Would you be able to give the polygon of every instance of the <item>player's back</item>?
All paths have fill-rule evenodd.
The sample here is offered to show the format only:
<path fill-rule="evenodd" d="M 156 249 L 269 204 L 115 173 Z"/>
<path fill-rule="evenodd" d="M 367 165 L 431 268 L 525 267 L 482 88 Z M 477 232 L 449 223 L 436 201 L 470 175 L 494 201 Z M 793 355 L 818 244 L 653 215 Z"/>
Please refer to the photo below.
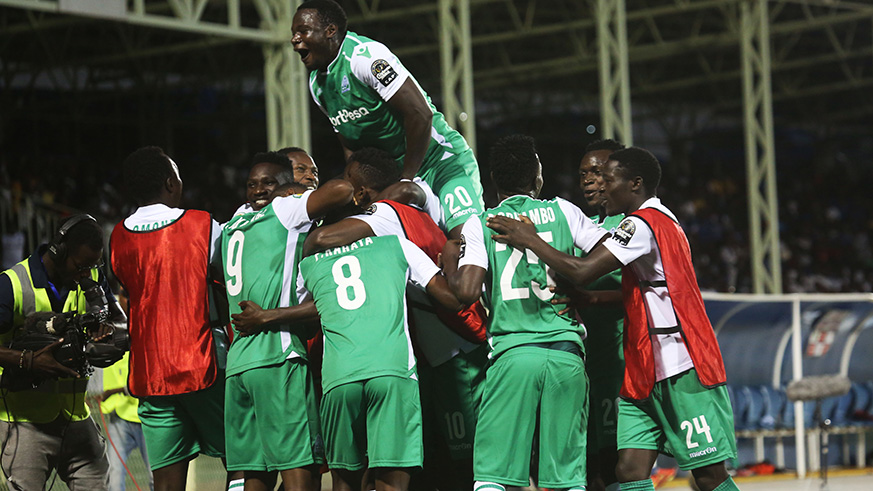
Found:
<path fill-rule="evenodd" d="M 324 392 L 343 383 L 386 375 L 409 377 L 415 373 L 415 359 L 412 351 L 405 312 L 405 291 L 410 267 L 397 236 L 366 237 L 345 246 L 330 249 L 305 258 L 300 265 L 307 289 L 312 293 L 320 316 L 325 339 L 323 377 Z"/>
<path fill-rule="evenodd" d="M 584 328 L 568 316 L 559 314 L 563 306 L 549 303 L 555 294 L 548 289 L 554 282 L 549 276 L 548 267 L 532 252 L 513 248 L 490 239 L 486 221 L 488 216 L 501 215 L 517 219 L 521 215 L 529 217 L 534 223 L 541 238 L 560 251 L 573 254 L 574 242 L 568 221 L 557 200 L 538 200 L 520 194 L 506 199 L 497 207 L 487 210 L 480 218 L 485 236 L 484 242 L 487 250 L 489 269 L 486 287 L 491 310 L 489 331 L 495 352 L 495 356 L 512 347 L 524 344 L 549 343 L 568 341 L 581 345 L 584 337 Z"/>

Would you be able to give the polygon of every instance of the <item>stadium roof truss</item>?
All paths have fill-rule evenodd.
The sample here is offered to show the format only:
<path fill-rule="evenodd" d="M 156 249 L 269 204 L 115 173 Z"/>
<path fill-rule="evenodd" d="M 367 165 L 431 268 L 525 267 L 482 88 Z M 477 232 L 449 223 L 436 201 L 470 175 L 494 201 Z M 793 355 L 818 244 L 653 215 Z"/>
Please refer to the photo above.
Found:
<path fill-rule="evenodd" d="M 873 4 L 856 0 L 343 0 L 352 29 L 375 37 L 390 46 L 426 87 L 440 87 L 445 117 L 474 143 L 477 111 L 481 121 L 496 121 L 509 112 L 534 114 L 571 106 L 600 113 L 602 136 L 633 142 L 633 123 L 653 118 L 669 132 L 695 131 L 671 121 L 676 115 L 695 113 L 744 120 L 755 292 L 781 292 L 773 141 L 774 119 L 821 128 L 835 126 L 869 130 L 873 105 L 866 92 L 873 83 Z M 175 74 L 222 80 L 240 79 L 262 71 L 270 148 L 310 140 L 306 74 L 290 46 L 290 24 L 299 0 L 0 0 L 0 20 L 0 88 L 19 87 L 42 83 L 59 88 L 98 86 L 123 88 L 133 83 L 174 84 L 186 79 Z M 263 57 L 250 56 L 258 48 Z"/>

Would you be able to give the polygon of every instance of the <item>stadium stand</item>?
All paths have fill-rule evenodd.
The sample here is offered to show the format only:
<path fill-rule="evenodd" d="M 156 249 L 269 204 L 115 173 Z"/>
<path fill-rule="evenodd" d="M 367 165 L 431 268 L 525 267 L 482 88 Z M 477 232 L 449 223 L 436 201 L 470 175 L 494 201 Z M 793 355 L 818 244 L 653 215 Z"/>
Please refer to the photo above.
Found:
<path fill-rule="evenodd" d="M 852 381 L 851 391 L 843 396 L 826 398 L 820 401 L 821 417 L 830 421 L 828 432 L 836 437 L 830 440 L 828 464 L 865 466 L 866 434 L 873 432 L 873 366 L 869 362 L 869 354 L 873 348 L 873 295 L 792 295 L 761 297 L 742 295 L 705 294 L 705 302 L 723 353 L 734 412 L 740 463 L 774 461 L 777 468 L 790 468 L 793 454 L 796 467 L 805 467 L 807 460 L 810 471 L 820 468 L 818 441 L 820 430 L 815 400 L 801 402 L 805 443 L 809 446 L 802 466 L 797 459 L 795 445 L 795 404 L 787 400 L 785 388 L 795 378 L 795 363 L 799 362 L 798 373 L 804 376 L 843 374 Z M 796 319 L 800 333 L 799 344 L 794 345 L 793 324 Z M 791 301 L 800 302 L 799 318 L 794 319 Z"/>

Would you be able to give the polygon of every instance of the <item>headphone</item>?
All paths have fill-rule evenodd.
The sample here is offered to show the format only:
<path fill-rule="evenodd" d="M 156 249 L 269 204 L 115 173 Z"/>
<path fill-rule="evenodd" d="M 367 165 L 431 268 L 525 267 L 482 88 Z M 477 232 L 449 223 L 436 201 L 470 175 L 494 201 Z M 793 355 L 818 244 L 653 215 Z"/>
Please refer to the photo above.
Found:
<path fill-rule="evenodd" d="M 56 264 L 65 261 L 69 252 L 66 244 L 67 232 L 79 223 L 87 220 L 91 220 L 96 224 L 97 222 L 95 218 L 88 214 L 75 215 L 68 219 L 49 243 L 48 254 Z"/>

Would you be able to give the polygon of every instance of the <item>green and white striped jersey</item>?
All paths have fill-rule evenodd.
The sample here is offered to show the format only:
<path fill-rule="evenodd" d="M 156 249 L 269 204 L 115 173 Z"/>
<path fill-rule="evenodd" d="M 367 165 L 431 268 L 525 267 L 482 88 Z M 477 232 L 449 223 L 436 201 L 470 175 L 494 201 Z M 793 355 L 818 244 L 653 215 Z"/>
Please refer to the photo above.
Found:
<path fill-rule="evenodd" d="M 463 246 L 459 266 L 474 265 L 487 270 L 485 299 L 490 303 L 489 333 L 495 357 L 510 348 L 526 344 L 568 341 L 576 343 L 583 349 L 582 342 L 585 336 L 585 329 L 569 316 L 557 313 L 565 306 L 550 304 L 554 294 L 547 288 L 555 282 L 549 276 L 549 269 L 532 251 L 519 250 L 497 242 L 486 236 L 486 220 L 488 216 L 502 215 L 517 219 L 519 215 L 527 216 L 534 222 L 540 237 L 561 252 L 573 254 L 576 247 L 589 252 L 607 232 L 593 224 L 576 205 L 560 198 L 547 201 L 516 194 L 505 199 L 496 207 L 468 220 L 462 229 Z"/>
<path fill-rule="evenodd" d="M 297 305 L 305 293 L 298 270 L 302 252 L 302 244 L 313 224 L 307 212 L 306 204 L 311 190 L 301 195 L 277 198 L 269 205 L 259 210 L 234 216 L 224 227 L 222 235 L 223 266 L 231 315 L 240 312 L 239 301 L 248 300 L 256 303 L 265 309 L 270 309 Z M 281 363 L 286 359 L 306 356 L 306 346 L 302 331 L 281 329 L 266 331 L 250 336 L 236 336 L 228 353 L 227 372 L 229 376 L 254 368 Z"/>
<path fill-rule="evenodd" d="M 306 289 L 312 293 L 320 316 L 324 338 L 324 354 L 322 370 L 322 381 L 324 393 L 341 384 L 382 376 L 416 377 L 414 356 L 407 323 L 405 293 L 407 281 L 423 289 L 434 276 L 439 273 L 439 269 L 422 250 L 406 239 L 394 236 L 364 238 L 345 246 L 330 249 L 305 258 L 300 264 Z"/>

